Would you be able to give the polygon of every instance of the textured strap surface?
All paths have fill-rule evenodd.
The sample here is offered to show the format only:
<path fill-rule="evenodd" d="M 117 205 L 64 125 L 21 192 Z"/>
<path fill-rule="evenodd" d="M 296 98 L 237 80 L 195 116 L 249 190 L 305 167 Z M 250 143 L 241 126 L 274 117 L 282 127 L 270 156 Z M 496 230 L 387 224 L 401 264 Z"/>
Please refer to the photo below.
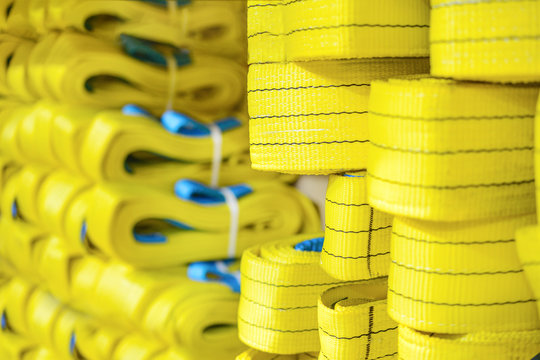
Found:
<path fill-rule="evenodd" d="M 391 252 L 392 260 L 389 279 L 388 306 L 391 317 L 398 322 L 418 330 L 447 334 L 460 334 L 469 332 L 531 330 L 540 328 L 535 295 L 531 292 L 517 254 L 514 236 L 516 229 L 535 222 L 536 214 L 481 222 L 457 223 L 429 222 L 397 217 L 394 220 Z"/>
<path fill-rule="evenodd" d="M 502 82 L 536 82 L 540 80 L 540 0 L 477 0 L 473 1 L 463 0 L 431 0 L 431 25 L 430 32 L 432 75 L 462 79 Z"/>
<path fill-rule="evenodd" d="M 243 255 L 241 264 L 242 284 L 238 323 L 240 339 L 249 346 L 262 351 L 281 354 L 294 354 L 319 351 L 320 347 L 317 322 L 317 298 L 322 291 L 336 285 L 344 283 L 327 275 L 320 265 L 320 252 L 295 250 L 294 246 L 304 240 L 322 236 L 318 235 L 301 235 L 284 240 L 269 243 L 246 250 Z"/>
<path fill-rule="evenodd" d="M 498 332 L 480 332 L 468 334 L 458 334 L 454 335 L 427 333 L 418 331 L 404 326 L 399 326 L 399 358 L 405 360 L 506 360 L 510 359 L 521 360 L 531 360 L 540 350 L 540 330 L 526 331 Z"/>
<path fill-rule="evenodd" d="M 529 283 L 529 285 L 536 298 L 539 312 L 540 314 L 540 237 L 538 232 L 539 230 L 537 226 L 532 227 L 527 227 L 518 230 L 516 234 L 516 242 L 518 255 Z"/>
<path fill-rule="evenodd" d="M 370 81 L 399 75 L 428 72 L 429 65 L 427 58 L 413 58 L 427 55 L 426 39 L 428 27 L 428 3 L 422 0 L 395 1 L 387 0 L 375 2 L 348 0 L 269 1 L 251 0 L 248 4 L 248 43 L 249 47 L 248 104 L 250 115 L 250 142 L 253 167 L 260 170 L 305 174 L 325 174 L 365 168 L 368 142 L 367 119 L 367 106 Z"/>
<path fill-rule="evenodd" d="M 419 76 L 374 83 L 370 101 L 370 129 L 371 143 L 368 173 L 369 203 L 380 210 L 399 215 L 439 221 L 464 221 L 530 213 L 535 212 L 533 160 L 533 120 L 538 88 L 530 86 L 510 86 L 475 83 L 462 83 Z"/>
<path fill-rule="evenodd" d="M 240 354 L 236 357 L 236 360 L 309 360 L 318 359 L 318 353 L 305 353 L 290 355 L 280 355 L 269 353 L 267 353 L 253 349 L 249 349 L 244 352 Z"/>
<path fill-rule="evenodd" d="M 392 222 L 392 216 L 374 209 L 367 202 L 366 171 L 356 172 L 330 176 L 326 194 L 325 209 L 325 238 L 324 245 L 321 255 L 321 263 L 325 271 L 337 279 L 350 280 L 368 279 L 387 275 L 390 261 L 390 242 Z"/>
<path fill-rule="evenodd" d="M 377 359 L 392 359 L 397 358 L 397 325 L 387 314 L 386 302 L 387 278 L 380 278 L 359 284 L 334 287 L 322 293 L 318 303 L 318 314 L 319 332 L 321 343 L 321 351 L 319 359 L 345 360 L 362 359 L 372 360 Z"/>

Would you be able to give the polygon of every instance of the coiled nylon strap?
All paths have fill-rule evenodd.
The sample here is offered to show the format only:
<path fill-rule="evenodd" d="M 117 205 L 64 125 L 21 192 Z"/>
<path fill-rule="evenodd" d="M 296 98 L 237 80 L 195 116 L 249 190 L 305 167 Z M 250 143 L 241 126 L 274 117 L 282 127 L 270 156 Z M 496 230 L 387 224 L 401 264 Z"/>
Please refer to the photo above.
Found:
<path fill-rule="evenodd" d="M 319 351 L 320 345 L 318 336 L 317 315 L 317 298 L 321 292 L 330 287 L 342 283 L 326 274 L 320 266 L 320 252 L 295 250 L 294 246 L 304 240 L 313 238 L 318 236 L 300 235 L 286 240 L 272 242 L 248 249 L 243 254 L 241 267 L 242 283 L 238 322 L 240 339 L 246 344 L 255 349 L 267 352 L 281 354 L 294 354 Z"/>
<path fill-rule="evenodd" d="M 163 110 L 167 102 L 170 75 L 165 65 L 149 64 L 128 55 L 117 45 L 86 35 L 70 32 L 58 33 L 50 33 L 34 43 L 4 35 L 3 44 L 0 48 L 0 60 L 5 61 L 6 70 L 6 79 L 0 79 L 0 94 L 7 96 L 15 96 L 25 100 L 34 101 L 38 98 L 52 99 L 63 103 L 111 108 L 119 108 L 126 104 L 133 103 L 159 112 Z M 173 109 L 188 111 L 193 115 L 226 115 L 243 100 L 245 71 L 239 64 L 229 59 L 194 52 L 190 54 L 190 62 L 177 67 Z"/>
<path fill-rule="evenodd" d="M 534 82 L 540 80 L 540 1 L 535 0 L 473 0 L 431 0 L 430 55 L 433 75 L 461 79 L 503 82 Z"/>
<path fill-rule="evenodd" d="M 367 104 L 371 80 L 429 71 L 426 58 L 390 58 L 372 59 L 380 57 L 414 57 L 427 55 L 426 41 L 428 24 L 428 4 L 424 1 L 385 1 L 373 2 L 348 0 L 271 1 L 248 1 L 248 43 L 249 47 L 248 102 L 250 117 L 250 142 L 253 165 L 256 169 L 289 173 L 322 174 L 365 168 L 368 138 L 367 125 Z"/>
<path fill-rule="evenodd" d="M 503 332 L 479 332 L 468 334 L 458 334 L 454 335 L 429 333 L 419 331 L 400 325 L 399 330 L 399 358 L 405 360 L 506 360 L 510 359 L 521 360 L 531 360 L 540 350 L 540 330 Z"/>
<path fill-rule="evenodd" d="M 320 296 L 318 304 L 318 315 L 319 333 L 321 341 L 321 347 L 320 360 L 333 359 L 351 360 L 356 359 L 395 359 L 397 354 L 397 325 L 388 315 L 386 309 L 386 298 L 387 282 L 386 277 L 368 281 L 361 284 L 338 286 L 325 291 Z"/>
<path fill-rule="evenodd" d="M 540 328 L 535 296 L 531 291 L 516 252 L 514 236 L 516 229 L 535 222 L 536 214 L 479 222 L 450 223 L 446 222 L 430 222 L 397 217 L 394 220 L 391 252 L 392 260 L 389 279 L 388 310 L 391 317 L 401 324 L 423 331 L 430 331 L 443 334 L 459 334 L 483 331 L 508 331 L 531 330 Z"/>
<path fill-rule="evenodd" d="M 278 355 L 270 353 L 267 353 L 253 349 L 249 349 L 244 352 L 240 354 L 236 357 L 236 360 L 309 360 L 318 359 L 318 353 L 305 353 L 290 355 Z"/>
<path fill-rule="evenodd" d="M 464 221 L 530 213 L 535 211 L 534 197 L 533 148 L 533 120 L 538 88 L 530 86 L 511 86 L 474 83 L 462 83 L 419 76 L 415 77 L 374 82 L 370 100 L 370 129 L 371 143 L 368 173 L 369 203 L 381 210 L 398 215 L 441 221 Z"/>
<path fill-rule="evenodd" d="M 337 279 L 346 280 L 354 280 L 367 279 L 387 275 L 390 261 L 390 239 L 392 223 L 392 216 L 374 209 L 367 203 L 366 172 L 362 171 L 330 176 L 326 194 L 325 207 L 325 238 L 324 245 L 321 255 L 321 263 L 324 270 Z"/>

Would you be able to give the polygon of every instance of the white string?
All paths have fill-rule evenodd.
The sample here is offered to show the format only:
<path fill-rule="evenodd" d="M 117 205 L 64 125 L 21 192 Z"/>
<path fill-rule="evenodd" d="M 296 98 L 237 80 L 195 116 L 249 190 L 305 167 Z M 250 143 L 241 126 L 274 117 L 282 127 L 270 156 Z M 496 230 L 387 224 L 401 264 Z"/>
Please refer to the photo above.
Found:
<path fill-rule="evenodd" d="M 223 139 L 221 129 L 215 124 L 213 123 L 209 125 L 213 146 L 213 156 L 211 170 L 211 179 L 210 183 L 211 187 L 217 187 L 219 182 L 220 169 L 222 161 L 222 145 Z"/>
<path fill-rule="evenodd" d="M 173 54 L 169 52 L 166 56 L 167 67 L 169 75 L 169 82 L 167 99 L 166 108 L 165 110 L 173 110 L 173 105 L 175 96 L 176 86 L 177 64 L 176 60 Z"/>
<path fill-rule="evenodd" d="M 225 198 L 226 203 L 229 209 L 230 219 L 229 232 L 228 255 L 229 258 L 233 258 L 236 257 L 237 239 L 238 234 L 239 218 L 239 207 L 238 200 L 234 193 L 228 188 L 224 187 L 225 188 L 220 188 L 220 192 L 222 193 Z"/>

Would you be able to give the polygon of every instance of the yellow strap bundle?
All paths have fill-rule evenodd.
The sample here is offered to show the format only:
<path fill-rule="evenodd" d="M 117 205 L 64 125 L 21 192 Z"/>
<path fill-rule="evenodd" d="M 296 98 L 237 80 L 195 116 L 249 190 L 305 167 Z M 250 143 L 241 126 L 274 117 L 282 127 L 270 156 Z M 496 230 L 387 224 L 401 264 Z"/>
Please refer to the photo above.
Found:
<path fill-rule="evenodd" d="M 200 193 L 194 188 L 190 200 L 178 198 L 173 191 L 164 187 L 151 189 L 133 185 L 121 184 L 100 185 L 95 191 L 88 215 L 88 242 L 108 255 L 139 267 L 161 267 L 175 265 L 193 261 L 218 259 L 240 255 L 247 247 L 273 239 L 296 234 L 302 231 L 315 231 L 318 227 L 318 216 L 312 203 L 295 189 L 277 182 L 253 182 L 246 186 L 240 184 L 239 189 L 249 189 L 253 192 L 238 198 L 238 219 L 236 239 L 230 239 L 231 216 L 236 216 L 230 206 L 225 202 L 209 203 L 197 202 L 199 197 L 204 199 L 206 190 L 220 194 L 220 190 L 202 189 Z M 146 242 L 137 239 L 138 234 L 152 236 L 156 234 L 155 240 L 150 239 Z"/>
<path fill-rule="evenodd" d="M 262 351 L 281 354 L 294 354 L 319 351 L 320 345 L 318 336 L 317 315 L 317 298 L 321 292 L 334 285 L 338 285 L 343 283 L 327 275 L 320 265 L 320 252 L 298 250 L 294 247 L 308 239 L 314 242 L 322 242 L 322 238 L 308 235 L 300 235 L 294 237 L 257 246 L 246 250 L 243 255 L 241 267 L 242 283 L 238 322 L 240 339 L 249 346 Z"/>
<path fill-rule="evenodd" d="M 540 312 L 540 237 L 538 232 L 539 230 L 537 226 L 536 226 L 519 229 L 516 234 L 516 242 L 518 255 L 529 283 L 530 287 L 536 298 L 539 314 Z"/>
<path fill-rule="evenodd" d="M 260 170 L 307 174 L 325 174 L 366 167 L 369 138 L 367 128 L 367 106 L 371 81 L 398 75 L 428 72 L 429 66 L 427 58 L 412 58 L 427 55 L 428 5 L 424 0 L 395 1 L 389 0 L 375 2 L 351 0 L 268 1 L 252 0 L 248 2 L 248 43 L 249 47 L 248 102 L 250 117 L 250 144 L 253 167 Z"/>
<path fill-rule="evenodd" d="M 335 278 L 343 280 L 352 280 L 367 279 L 387 275 L 390 258 L 390 240 L 392 220 L 392 216 L 373 209 L 367 202 L 366 171 L 360 171 L 330 176 L 326 194 L 325 207 L 325 238 L 324 245 L 321 255 L 321 263 L 325 271 Z"/>
<path fill-rule="evenodd" d="M 318 303 L 318 315 L 319 333 L 321 341 L 321 353 L 319 359 L 343 360 L 364 359 L 395 359 L 397 354 L 397 324 L 388 316 L 386 302 L 387 278 L 380 278 L 359 284 L 334 287 L 322 293 Z"/>
<path fill-rule="evenodd" d="M 441 333 L 460 334 L 469 332 L 531 330 L 540 328 L 540 322 L 536 306 L 536 299 L 529 286 L 516 252 L 514 236 L 516 229 L 535 222 L 536 214 L 480 222 L 457 223 L 439 222 L 429 222 L 398 217 L 394 218 L 391 253 L 392 261 L 389 280 L 388 309 L 390 316 L 399 323 L 420 330 Z"/>
<path fill-rule="evenodd" d="M 275 354 L 262 352 L 254 349 L 249 349 L 244 352 L 240 354 L 236 357 L 236 360 L 307 360 L 318 359 L 318 353 L 306 353 L 290 355 L 277 355 Z"/>
<path fill-rule="evenodd" d="M 233 60 L 197 53 L 190 53 L 187 63 L 174 66 L 166 66 L 148 63 L 125 54 L 117 45 L 82 34 L 66 32 L 61 34 L 51 33 L 47 35 L 29 49 L 20 40 L 15 50 L 0 48 L 0 57 L 12 58 L 7 67 L 7 83 L 0 84 L 1 93 L 12 96 L 16 94 L 23 99 L 47 98 L 71 104 L 90 105 L 111 108 L 117 108 L 129 103 L 134 103 L 160 112 L 164 110 L 169 97 L 172 99 L 172 108 L 191 112 L 189 114 L 226 115 L 243 100 L 245 70 Z M 168 94 L 169 88 L 174 91 Z"/>
<path fill-rule="evenodd" d="M 465 221 L 531 213 L 535 211 L 534 196 L 533 151 L 533 120 L 538 87 L 465 83 L 419 76 L 415 77 L 374 82 L 370 101 L 370 127 L 371 145 L 368 171 L 369 203 L 381 210 L 403 216 L 442 221 Z"/>
<path fill-rule="evenodd" d="M 63 305 L 51 295 L 20 279 L 14 277 L 9 284 L 6 295 L 8 299 L 5 306 L 2 310 L 4 315 L 8 330 L 27 337 L 44 347 L 54 350 L 60 359 L 71 359 L 72 350 L 70 346 L 76 323 L 82 320 L 84 316 Z"/>
<path fill-rule="evenodd" d="M 503 82 L 534 82 L 540 80 L 540 15 L 540 2 L 536 0 L 521 0 L 503 1 L 489 0 L 475 1 L 431 0 L 431 25 L 430 34 L 432 75 L 461 79 Z"/>
<path fill-rule="evenodd" d="M 399 326 L 399 358 L 403 360 L 506 360 L 531 360 L 540 350 L 540 330 L 526 331 L 498 332 L 480 332 L 469 334 L 438 334 L 421 332 L 404 326 Z"/>

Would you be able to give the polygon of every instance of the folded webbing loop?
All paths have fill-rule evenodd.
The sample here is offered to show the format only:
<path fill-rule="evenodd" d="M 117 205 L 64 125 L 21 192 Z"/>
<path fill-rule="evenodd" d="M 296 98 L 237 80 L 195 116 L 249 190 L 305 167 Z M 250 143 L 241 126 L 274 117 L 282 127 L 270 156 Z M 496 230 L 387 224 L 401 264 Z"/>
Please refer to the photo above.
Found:
<path fill-rule="evenodd" d="M 431 0 L 432 9 L 431 14 L 430 45 L 432 70 L 432 75 L 462 79 L 502 82 L 533 82 L 540 81 L 540 3 L 536 1 L 469 1 Z"/>
<path fill-rule="evenodd" d="M 240 339 L 249 346 L 262 351 L 281 354 L 293 354 L 318 351 L 320 347 L 317 322 L 317 298 L 322 291 L 334 285 L 338 285 L 344 283 L 327 275 L 320 265 L 320 252 L 295 250 L 294 246 L 307 239 L 319 238 L 320 235 L 299 235 L 295 237 L 273 242 L 248 249 L 243 253 L 241 268 L 242 282 L 238 321 Z"/>
<path fill-rule="evenodd" d="M 454 335 L 444 334 L 426 333 L 400 325 L 399 330 L 399 343 L 398 347 L 400 359 L 407 360 L 505 360 L 509 359 L 524 360 L 531 360 L 540 350 L 540 330 L 501 332 L 480 332 L 468 334 L 458 334 Z"/>
<path fill-rule="evenodd" d="M 344 280 L 354 280 L 367 279 L 387 275 L 390 262 L 390 237 L 392 229 L 392 216 L 373 209 L 367 202 L 366 171 L 330 175 L 326 194 L 325 207 L 325 239 L 321 257 L 322 267 L 333 277 Z"/>
<path fill-rule="evenodd" d="M 371 95 L 369 120 L 371 143 L 368 170 L 369 203 L 380 210 L 399 215 L 441 221 L 465 221 L 531 213 L 535 211 L 534 197 L 533 150 L 533 120 L 538 87 L 501 85 L 459 82 L 422 76 L 374 82 Z"/>
<path fill-rule="evenodd" d="M 535 296 L 528 283 L 517 255 L 514 237 L 516 229 L 535 222 L 536 214 L 503 218 L 496 220 L 456 223 L 440 222 L 431 222 L 398 217 L 394 219 L 391 251 L 392 261 L 389 278 L 388 309 L 390 316 L 399 323 L 418 330 L 450 334 L 484 331 L 510 331 L 539 329 L 540 325 Z"/>
<path fill-rule="evenodd" d="M 388 315 L 386 309 L 386 301 L 387 281 L 386 277 L 368 281 L 359 284 L 340 286 L 326 290 L 320 296 L 318 304 L 318 316 L 319 334 L 321 342 L 321 353 L 319 359 L 343 360 L 364 359 L 392 359 L 397 357 L 397 325 Z"/>

